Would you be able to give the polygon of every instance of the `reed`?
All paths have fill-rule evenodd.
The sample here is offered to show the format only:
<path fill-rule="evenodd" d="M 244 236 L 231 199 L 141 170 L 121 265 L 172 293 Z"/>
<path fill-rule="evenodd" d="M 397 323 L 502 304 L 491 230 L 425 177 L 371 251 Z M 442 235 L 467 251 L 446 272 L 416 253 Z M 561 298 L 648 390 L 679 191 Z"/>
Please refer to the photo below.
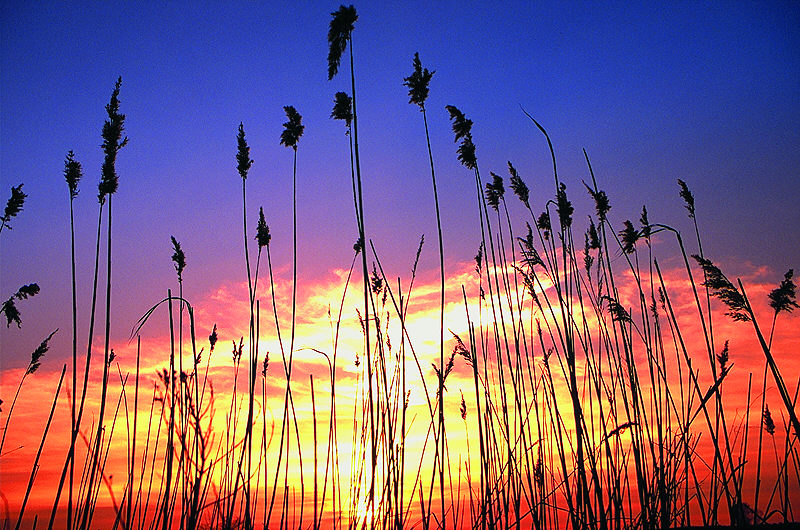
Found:
<path fill-rule="evenodd" d="M 337 91 L 331 117 L 345 123 L 357 238 L 336 306 L 327 310 L 331 344 L 301 344 L 302 297 L 298 293 L 298 221 L 304 213 L 298 197 L 298 143 L 306 129 L 296 108 L 288 105 L 279 144 L 292 149 L 291 302 L 283 302 L 273 266 L 272 237 L 263 206 L 259 210 L 254 235 L 248 231 L 247 180 L 253 162 L 242 123 L 238 126 L 236 168 L 242 183 L 242 231 L 247 289 L 247 332 L 224 337 L 233 345 L 227 365 L 211 359 L 220 336 L 214 323 L 206 348 L 199 345 L 195 308 L 184 288 L 187 257 L 179 241 L 171 235 L 171 260 L 178 282 L 134 324 L 136 360 L 117 359 L 111 342 L 112 291 L 112 197 L 117 190 L 116 156 L 125 143 L 117 82 L 106 110 L 92 297 L 88 309 L 77 304 L 75 200 L 82 169 L 70 150 L 63 167 L 70 195 L 72 371 L 69 441 L 47 527 L 86 528 L 100 525 L 99 510 L 110 504 L 114 529 L 330 529 L 561 528 L 609 530 L 795 522 L 800 482 L 800 426 L 795 409 L 800 382 L 784 378 L 772 344 L 779 316 L 799 308 L 792 269 L 762 304 L 749 298 L 743 281 L 729 278 L 704 252 L 699 221 L 704 205 L 680 179 L 676 196 L 689 215 L 693 232 L 687 239 L 671 225 L 652 219 L 644 205 L 637 220 L 618 218 L 584 151 L 588 181 L 574 184 L 560 174 L 552 139 L 542 123 L 521 109 L 553 170 L 548 196 L 532 197 L 522 169 L 508 161 L 507 176 L 479 167 L 472 122 L 457 106 L 445 106 L 456 144 L 455 156 L 475 186 L 474 226 L 480 231 L 474 273 L 459 286 L 446 266 L 440 194 L 432 144 L 427 103 L 433 72 L 423 67 L 418 52 L 403 85 L 422 115 L 436 218 L 438 270 L 434 304 L 418 302 L 418 268 L 425 240 L 422 236 L 409 275 L 397 275 L 379 251 L 393 242 L 368 239 L 359 147 L 352 34 L 357 17 L 355 8 L 342 6 L 330 15 L 328 77 L 332 81 L 349 50 L 350 94 Z M 733 377 L 743 377 L 742 359 L 733 340 L 721 334 L 726 317 L 749 326 L 765 362 L 761 384 L 749 374 L 744 412 L 729 401 Z M 37 474 L 68 366 L 64 364 L 16 517 L 16 529 L 26 526 Z M 154 377 L 145 374 L 142 334 L 157 324 L 170 339 L 163 352 L 165 365 Z M 37 370 L 55 330 L 34 352 L 6 415 L 0 447 L 0 465 L 16 403 L 27 378 Z M 102 266 L 106 272 L 103 360 L 98 367 L 94 337 Z M 12 294 L 1 308 L 9 326 L 22 323 L 16 303 L 40 292 L 32 283 Z M 83 384 L 78 379 L 78 310 L 89 316 Z M 414 336 L 412 322 L 435 304 L 435 337 Z M 12 189 L 0 231 L 21 211 L 26 197 L 20 185 Z M 351 282 L 358 282 L 357 320 L 346 317 Z M 587 192 L 594 209 L 580 213 L 573 190 Z M 445 310 L 448 295 L 464 306 L 456 322 Z M 261 297 L 269 296 L 271 323 L 261 326 Z M 762 331 L 760 309 L 766 303 L 771 311 L 770 332 Z M 343 334 L 355 329 L 357 346 L 344 345 Z M 282 369 L 270 371 L 270 358 L 280 353 Z M 261 341 L 274 339 L 277 350 L 262 352 Z M 231 379 L 228 389 L 213 386 L 217 376 Z M 102 376 L 98 389 L 88 387 L 93 372 Z M 88 405 L 93 391 L 100 395 L 96 411 Z M 259 291 L 263 253 L 267 269 Z M 307 361 L 320 370 L 305 373 Z M 666 261 L 681 269 L 666 271 Z"/>

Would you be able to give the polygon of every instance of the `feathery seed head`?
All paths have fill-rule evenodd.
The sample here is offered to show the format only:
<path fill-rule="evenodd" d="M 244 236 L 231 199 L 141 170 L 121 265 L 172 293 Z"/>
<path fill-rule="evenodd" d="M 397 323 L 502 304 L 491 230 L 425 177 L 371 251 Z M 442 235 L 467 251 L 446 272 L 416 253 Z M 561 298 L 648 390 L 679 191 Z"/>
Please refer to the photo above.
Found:
<path fill-rule="evenodd" d="M 349 130 L 353 118 L 352 109 L 352 98 L 345 92 L 337 92 L 335 95 L 335 103 L 331 114 L 331 118 L 339 120 L 344 120 Z"/>
<path fill-rule="evenodd" d="M 727 363 L 729 359 L 729 342 L 727 339 L 721 352 L 717 355 L 717 359 L 719 363 L 721 371 L 724 371 Z"/>
<path fill-rule="evenodd" d="M 557 195 L 557 211 L 559 215 L 559 219 L 562 227 L 567 228 L 571 225 L 572 217 L 574 210 L 570 202 L 567 198 L 566 191 L 566 185 L 561 182 Z"/>
<path fill-rule="evenodd" d="M 503 178 L 493 172 L 489 172 L 494 181 L 486 183 L 485 192 L 485 196 L 488 204 L 497 211 L 499 207 L 499 204 L 504 194 Z"/>
<path fill-rule="evenodd" d="M 447 105 L 446 108 L 450 116 L 452 122 L 452 129 L 455 135 L 455 142 L 463 138 L 471 138 L 471 128 L 473 124 L 472 120 L 467 119 L 463 113 L 457 108 L 451 105 Z"/>
<path fill-rule="evenodd" d="M 11 226 L 7 223 L 23 209 L 24 202 L 27 194 L 22 191 L 23 184 L 19 184 L 18 186 L 11 188 L 11 196 L 8 200 L 2 217 L 0 217 L 0 225 L 11 229 Z"/>
<path fill-rule="evenodd" d="M 418 51 L 414 56 L 413 62 L 414 72 L 408 77 L 404 78 L 404 85 L 409 88 L 409 93 L 410 103 L 418 105 L 424 111 L 424 105 L 429 93 L 429 83 L 435 71 L 430 71 L 426 68 L 422 67 Z"/>
<path fill-rule="evenodd" d="M 98 186 L 98 200 L 103 204 L 106 196 L 115 193 L 118 188 L 118 177 L 115 167 L 117 152 L 129 142 L 127 137 L 121 140 L 124 129 L 125 114 L 119 114 L 119 95 L 122 79 L 119 77 L 112 92 L 110 102 L 105 106 L 108 117 L 103 126 L 102 131 L 104 158 L 101 170 L 101 180 Z"/>
<path fill-rule="evenodd" d="M 596 191 L 591 188 L 584 182 L 585 187 L 594 200 L 598 218 L 601 223 L 606 220 L 607 212 L 611 209 L 609 200 L 605 192 L 601 190 Z"/>
<path fill-rule="evenodd" d="M 649 222 L 648 215 L 646 208 L 647 207 L 643 205 L 641 214 L 640 219 L 640 223 L 642 224 L 641 235 L 649 241 L 651 234 L 651 227 Z"/>
<path fill-rule="evenodd" d="M 513 192 L 514 192 L 527 208 L 530 208 L 529 201 L 529 189 L 516 170 L 510 161 L 508 161 L 508 169 L 511 176 L 510 181 L 510 185 Z"/>
<path fill-rule="evenodd" d="M 773 419 L 770 411 L 768 405 L 766 405 L 763 414 L 763 424 L 764 430 L 769 434 L 773 436 L 776 430 L 776 426 Z"/>
<path fill-rule="evenodd" d="M 678 179 L 678 183 L 680 188 L 680 195 L 684 200 L 686 209 L 687 209 L 690 218 L 695 219 L 695 204 L 694 197 L 687 185 L 682 179 Z"/>
<path fill-rule="evenodd" d="M 259 249 L 263 248 L 265 246 L 269 245 L 271 240 L 271 236 L 268 225 L 266 224 L 264 215 L 263 211 L 263 207 L 260 207 L 259 214 L 259 218 L 257 226 L 256 235 L 255 239 L 257 240 Z"/>
<path fill-rule="evenodd" d="M 795 308 L 800 307 L 796 301 L 796 286 L 792 279 L 793 275 L 793 269 L 789 269 L 779 287 L 770 292 L 768 296 L 770 301 L 770 306 L 775 310 L 776 314 L 783 311 L 790 312 Z"/>
<path fill-rule="evenodd" d="M 552 230 L 549 212 L 546 210 L 541 213 L 536 222 L 537 228 L 543 232 L 543 236 L 545 240 L 549 239 L 549 235 Z"/>
<path fill-rule="evenodd" d="M 82 168 L 80 163 L 74 157 L 74 153 L 71 149 L 66 156 L 64 174 L 68 186 L 70 195 L 70 199 L 74 199 L 78 194 L 78 184 L 82 176 Z"/>
<path fill-rule="evenodd" d="M 328 57 L 328 79 L 330 80 L 338 73 L 341 57 L 345 50 L 354 28 L 354 24 L 358 18 L 356 11 L 353 5 L 346 7 L 341 4 L 339 10 L 331 13 L 332 19 L 329 26 L 328 41 L 330 46 Z"/>
<path fill-rule="evenodd" d="M 281 135 L 280 144 L 288 147 L 292 147 L 296 152 L 297 148 L 297 143 L 302 135 L 305 127 L 301 124 L 302 117 L 293 106 L 283 106 L 287 117 L 287 122 L 283 123 L 284 129 Z"/>
<path fill-rule="evenodd" d="M 706 278 L 703 284 L 709 288 L 712 296 L 719 298 L 729 309 L 727 314 L 737 321 L 749 321 L 750 317 L 747 308 L 747 303 L 743 295 L 739 292 L 718 267 L 713 264 L 710 260 L 703 258 L 698 255 L 692 255 L 704 271 Z"/>
<path fill-rule="evenodd" d="M 640 236 L 637 230 L 633 226 L 630 220 L 624 221 L 625 228 L 618 233 L 621 238 L 623 251 L 629 254 L 634 252 L 636 243 Z"/>
<path fill-rule="evenodd" d="M 250 149 L 246 141 L 243 125 L 240 121 L 237 137 L 237 143 L 238 149 L 236 157 L 237 163 L 237 169 L 242 179 L 246 180 L 248 172 L 254 161 L 249 158 Z"/>
<path fill-rule="evenodd" d="M 49 341 L 52 337 L 59 329 L 55 329 L 49 336 L 43 340 L 40 344 L 34 351 L 31 356 L 31 360 L 25 374 L 33 374 L 39 367 L 41 363 L 41 360 L 49 348 Z"/>
<path fill-rule="evenodd" d="M 181 248 L 180 243 L 173 237 L 175 236 L 170 236 L 173 247 L 174 252 L 171 258 L 174 263 L 174 266 L 177 273 L 179 283 L 183 282 L 182 281 L 182 273 L 186 266 L 185 255 Z"/>
<path fill-rule="evenodd" d="M 214 324 L 212 332 L 209 336 L 210 352 L 214 351 L 215 344 L 218 342 L 217 326 L 218 325 Z"/>
<path fill-rule="evenodd" d="M 588 245 L 590 249 L 600 249 L 601 245 L 600 246 L 599 236 L 594 223 L 590 217 L 590 224 L 587 233 Z"/>

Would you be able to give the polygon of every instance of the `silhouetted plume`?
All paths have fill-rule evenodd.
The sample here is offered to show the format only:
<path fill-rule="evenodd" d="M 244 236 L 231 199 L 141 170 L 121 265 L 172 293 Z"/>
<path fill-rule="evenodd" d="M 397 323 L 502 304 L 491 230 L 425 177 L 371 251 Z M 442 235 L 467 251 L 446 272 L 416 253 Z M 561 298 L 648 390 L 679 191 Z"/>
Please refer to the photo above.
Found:
<path fill-rule="evenodd" d="M 98 198 L 100 202 L 104 202 L 106 196 L 115 193 L 118 188 L 118 178 L 115 167 L 116 157 L 119 150 L 127 144 L 128 138 L 126 137 L 120 141 L 124 128 L 125 115 L 119 113 L 119 93 L 122 80 L 119 76 L 109 102 L 106 106 L 108 118 L 104 123 L 102 131 L 104 158 L 102 166 L 101 180 L 98 186 Z"/>
<path fill-rule="evenodd" d="M 263 207 L 260 207 L 259 214 L 259 218 L 257 226 L 256 235 L 255 239 L 257 240 L 259 249 L 265 246 L 269 245 L 271 238 L 268 225 L 266 224 L 264 215 L 263 211 Z"/>
<path fill-rule="evenodd" d="M 641 235 L 649 241 L 651 233 L 651 227 L 649 222 L 648 215 L 646 208 L 643 204 L 642 211 L 640 217 L 640 222 L 642 226 Z"/>
<path fill-rule="evenodd" d="M 475 144 L 472 142 L 471 129 L 473 122 L 465 117 L 461 111 L 452 105 L 447 105 L 446 108 L 450 115 L 452 122 L 452 128 L 455 135 L 455 141 L 463 140 L 457 151 L 458 155 L 458 159 L 463 165 L 469 169 L 475 169 L 477 165 Z"/>
<path fill-rule="evenodd" d="M 11 188 L 11 196 L 8 200 L 3 215 L 0 219 L 0 230 L 4 227 L 12 229 L 8 222 L 19 213 L 23 209 L 25 198 L 28 196 L 22 190 L 23 184 L 19 184 L 18 186 Z"/>
<path fill-rule="evenodd" d="M 71 200 L 78 196 L 78 184 L 82 176 L 82 169 L 81 165 L 74 157 L 74 153 L 71 149 L 66 156 L 64 174 L 69 190 Z"/>
<path fill-rule="evenodd" d="M 678 178 L 678 182 L 680 189 L 680 195 L 683 199 L 690 218 L 695 218 L 695 204 L 693 195 L 684 181 Z"/>
<path fill-rule="evenodd" d="M 626 310 L 620 303 L 609 296 L 606 295 L 600 298 L 605 299 L 608 303 L 609 311 L 611 314 L 613 320 L 623 322 L 631 322 L 631 316 Z"/>
<path fill-rule="evenodd" d="M 521 178 L 516 170 L 510 161 L 508 161 L 508 169 L 511 176 L 510 179 L 510 186 L 512 190 L 525 206 L 530 209 L 529 200 L 529 190 L 527 186 Z"/>
<path fill-rule="evenodd" d="M 594 200 L 598 218 L 601 223 L 606 220 L 607 212 L 611 209 L 609 200 L 605 192 L 601 190 L 596 191 L 591 188 L 584 182 L 585 187 Z"/>
<path fill-rule="evenodd" d="M 174 266 L 177 273 L 179 283 L 182 282 L 182 273 L 185 268 L 186 263 L 185 260 L 185 255 L 181 248 L 180 243 L 176 240 L 174 236 L 170 236 L 174 251 L 171 259 L 174 263 Z"/>
<path fill-rule="evenodd" d="M 293 106 L 283 106 L 287 117 L 287 122 L 283 123 L 284 129 L 281 134 L 280 144 L 288 147 L 292 147 L 296 152 L 297 148 L 297 143 L 302 135 L 305 127 L 301 124 L 302 117 Z"/>
<path fill-rule="evenodd" d="M 214 352 L 215 345 L 218 340 L 217 330 L 217 326 L 218 325 L 214 324 L 212 332 L 209 336 L 210 352 Z"/>
<path fill-rule="evenodd" d="M 789 269 L 779 287 L 770 292 L 768 296 L 770 301 L 770 306 L 775 310 L 776 314 L 783 311 L 790 312 L 795 308 L 800 307 L 796 301 L 796 287 L 792 279 L 793 275 L 793 269 Z"/>
<path fill-rule="evenodd" d="M 261 372 L 263 377 L 266 377 L 269 365 L 269 352 L 267 351 L 264 358 L 262 365 L 262 372 Z"/>
<path fill-rule="evenodd" d="M 776 428 L 776 426 L 774 422 L 770 411 L 768 405 L 766 405 L 763 414 L 763 426 L 765 431 L 770 435 L 774 435 Z"/>
<path fill-rule="evenodd" d="M 518 239 L 522 245 L 523 262 L 531 268 L 537 265 L 545 265 L 541 257 L 535 247 L 533 238 L 532 229 L 529 223 L 526 223 L 527 229 L 526 237 Z"/>
<path fill-rule="evenodd" d="M 639 232 L 634 228 L 630 220 L 624 221 L 625 228 L 618 233 L 621 238 L 623 252 L 631 254 L 635 249 L 635 245 L 640 236 Z"/>
<path fill-rule="evenodd" d="M 424 109 L 424 105 L 429 93 L 429 83 L 435 71 L 430 71 L 426 68 L 422 67 L 418 51 L 414 56 L 413 62 L 414 72 L 408 77 L 404 78 L 404 85 L 409 88 L 409 93 L 410 103 L 419 105 L 420 109 Z"/>
<path fill-rule="evenodd" d="M 5 301 L 0 309 L 0 313 L 5 314 L 7 321 L 7 327 L 10 327 L 12 322 L 16 323 L 17 327 L 21 327 L 21 315 L 15 304 L 15 300 L 22 300 L 37 295 L 40 290 L 38 284 L 32 283 L 20 287 L 15 294 Z"/>
<path fill-rule="evenodd" d="M 721 352 L 717 355 L 717 359 L 719 363 L 721 370 L 725 370 L 727 363 L 729 359 L 729 342 L 727 339 Z"/>
<path fill-rule="evenodd" d="M 350 38 L 354 25 L 358 18 L 355 8 L 351 5 L 348 7 L 341 5 L 338 11 L 331 13 L 332 19 L 329 26 L 328 41 L 330 46 L 328 57 L 328 79 L 330 80 L 337 74 L 340 63 L 341 57 L 346 49 L 347 43 Z"/>
<path fill-rule="evenodd" d="M 596 227 L 591 218 L 590 219 L 590 225 L 587 231 L 587 236 L 589 244 L 589 249 L 600 249 L 600 245 L 599 236 Z"/>
<path fill-rule="evenodd" d="M 452 129 L 455 135 L 455 139 L 456 143 L 459 139 L 466 138 L 471 138 L 471 128 L 473 124 L 472 120 L 467 119 L 463 113 L 457 108 L 451 105 L 447 105 L 446 108 L 450 116 L 452 122 Z"/>
<path fill-rule="evenodd" d="M 551 231 L 552 231 L 550 218 L 549 214 L 546 209 L 545 211 L 541 213 L 536 222 L 537 228 L 543 231 L 543 236 L 545 240 L 547 240 Z"/>
<path fill-rule="evenodd" d="M 563 228 L 567 228 L 571 225 L 572 217 L 574 210 L 570 202 L 567 198 L 566 191 L 566 185 L 561 182 L 557 195 L 557 211 L 559 215 L 560 222 Z"/>
<path fill-rule="evenodd" d="M 462 356 L 470 367 L 472 367 L 474 360 L 472 355 L 463 342 L 459 336 L 451 330 L 451 334 L 456 341 L 456 343 L 453 349 L 453 354 Z"/>
<path fill-rule="evenodd" d="M 237 164 L 237 169 L 242 179 L 246 180 L 248 172 L 254 161 L 249 158 L 250 150 L 245 138 L 245 134 L 242 123 L 240 121 L 237 137 L 237 141 L 238 151 L 236 156 Z"/>
<path fill-rule="evenodd" d="M 737 321 L 749 321 L 750 319 L 747 310 L 747 306 L 744 297 L 718 268 L 709 260 L 693 254 L 692 256 L 704 270 L 706 276 L 706 280 L 703 284 L 711 290 L 711 294 L 719 299 L 728 306 L 730 310 L 727 314 Z"/>
<path fill-rule="evenodd" d="M 504 195 L 504 186 L 502 177 L 490 171 L 490 175 L 494 178 L 492 182 L 487 182 L 486 185 L 485 194 L 487 202 L 493 209 L 498 210 L 500 201 L 501 201 Z"/>
<path fill-rule="evenodd" d="M 478 274 L 480 274 L 481 273 L 483 257 L 483 249 L 480 245 L 477 253 L 474 259 L 476 264 L 475 269 Z"/>
<path fill-rule="evenodd" d="M 41 363 L 41 360 L 49 348 L 49 341 L 52 337 L 58 330 L 58 328 L 48 335 L 32 353 L 31 360 L 25 374 L 33 374 L 39 367 Z"/>
<path fill-rule="evenodd" d="M 353 119 L 352 108 L 352 98 L 345 92 L 337 92 L 335 95 L 335 103 L 331 114 L 331 118 L 345 121 L 347 127 L 349 128 Z"/>
<path fill-rule="evenodd" d="M 462 420 L 466 420 L 467 414 L 467 408 L 465 400 L 462 391 L 461 395 L 461 399 L 460 412 L 462 419 Z"/>
<path fill-rule="evenodd" d="M 592 266 L 594 261 L 594 257 L 590 253 L 591 248 L 590 247 L 590 241 L 589 230 L 585 234 L 584 259 L 584 263 L 585 269 L 588 275 Z"/>

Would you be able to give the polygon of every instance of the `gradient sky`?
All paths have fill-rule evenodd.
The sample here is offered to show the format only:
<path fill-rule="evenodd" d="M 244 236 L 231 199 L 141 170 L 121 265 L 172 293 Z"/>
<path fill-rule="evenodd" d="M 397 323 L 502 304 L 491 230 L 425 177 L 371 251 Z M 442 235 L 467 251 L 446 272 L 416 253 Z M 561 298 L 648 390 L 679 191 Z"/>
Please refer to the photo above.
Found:
<path fill-rule="evenodd" d="M 427 106 L 442 209 L 448 269 L 473 259 L 479 241 L 472 175 L 458 163 L 445 105 L 457 105 L 474 123 L 473 134 L 483 178 L 513 162 L 531 189 L 532 205 L 539 211 L 554 194 L 547 142 L 520 110 L 521 105 L 548 130 L 582 230 L 593 207 L 580 181 L 589 177 L 581 149 L 587 150 L 600 186 L 611 198 L 610 220 L 618 226 L 647 206 L 651 220 L 691 231 L 675 182 L 683 178 L 695 194 L 705 253 L 733 275 L 761 270 L 763 280 L 776 285 L 789 267 L 800 268 L 797 230 L 800 195 L 800 5 L 796 2 L 673 2 L 652 8 L 645 2 L 507 2 L 500 8 L 488 2 L 413 2 L 357 4 L 359 19 L 353 33 L 367 229 L 391 276 L 408 275 L 421 233 L 428 237 L 420 268 L 429 275 L 436 273 L 435 222 L 422 119 L 401 81 L 411 73 L 414 51 L 434 74 Z M 241 183 L 235 163 L 237 126 L 243 121 L 254 162 L 248 181 L 248 230 L 252 233 L 262 204 L 273 235 L 273 257 L 278 275 L 287 278 L 291 263 L 291 150 L 278 145 L 286 104 L 297 107 L 306 129 L 298 150 L 299 273 L 309 284 L 349 265 L 356 236 L 344 125 L 329 119 L 334 92 L 350 89 L 344 75 L 327 81 L 327 26 L 336 3 L 176 2 L 2 2 L 0 10 L 0 199 L 7 200 L 10 187 L 24 182 L 25 209 L 0 236 L 0 290 L 6 298 L 24 283 L 38 282 L 43 293 L 21 304 L 23 329 L 0 329 L 1 369 L 25 368 L 29 353 L 50 329 L 61 328 L 48 361 L 52 370 L 68 358 L 70 321 L 68 191 L 62 175 L 66 151 L 73 149 L 85 172 L 76 204 L 80 301 L 89 300 L 104 110 L 117 76 L 122 76 L 121 102 L 129 144 L 118 156 L 119 191 L 114 197 L 114 311 L 112 335 L 124 341 L 138 317 L 175 285 L 170 234 L 182 243 L 188 262 L 185 278 L 188 298 L 210 300 L 220 286 L 245 280 L 241 231 Z"/>

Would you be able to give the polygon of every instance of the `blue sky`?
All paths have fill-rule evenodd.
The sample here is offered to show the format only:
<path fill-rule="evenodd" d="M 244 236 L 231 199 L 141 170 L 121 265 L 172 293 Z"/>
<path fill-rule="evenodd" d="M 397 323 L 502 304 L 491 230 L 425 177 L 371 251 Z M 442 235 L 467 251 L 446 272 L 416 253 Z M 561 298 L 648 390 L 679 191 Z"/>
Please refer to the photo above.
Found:
<path fill-rule="evenodd" d="M 800 153 L 800 10 L 798 2 L 684 2 L 661 4 L 614 2 L 374 2 L 355 5 L 360 15 L 353 35 L 368 234 L 391 265 L 392 274 L 408 274 L 421 233 L 429 239 L 422 266 L 435 269 L 435 222 L 421 115 L 408 101 L 403 81 L 418 50 L 425 67 L 435 70 L 428 105 L 449 264 L 472 259 L 478 243 L 472 176 L 458 164 L 445 105 L 456 105 L 475 123 L 473 134 L 484 181 L 511 160 L 532 189 L 532 205 L 539 211 L 554 193 L 546 141 L 520 111 L 521 105 L 548 129 L 555 146 L 560 174 L 577 209 L 576 225 L 582 230 L 592 209 L 580 180 L 589 178 L 581 149 L 588 152 L 600 184 L 612 201 L 611 219 L 619 228 L 646 204 L 652 220 L 690 230 L 675 181 L 683 178 L 695 193 L 706 254 L 735 271 L 743 262 L 772 267 L 777 282 L 787 268 L 800 266 L 797 235 Z M 49 297 L 28 307 L 32 320 L 40 307 L 69 307 L 68 194 L 62 175 L 64 155 L 72 148 L 84 166 L 84 178 L 76 205 L 83 298 L 87 297 L 97 211 L 96 188 L 101 160 L 100 135 L 106 104 L 117 76 L 122 76 L 121 106 L 130 143 L 119 155 L 120 190 L 115 199 L 115 297 L 123 305 L 117 319 L 121 334 L 174 283 L 169 235 L 179 238 L 187 254 L 187 282 L 202 293 L 223 281 L 244 278 L 241 244 L 241 183 L 235 169 L 236 128 L 243 121 L 255 162 L 248 181 L 248 228 L 252 233 L 261 204 L 271 227 L 277 264 L 285 270 L 291 259 L 291 151 L 279 145 L 284 105 L 294 105 L 307 126 L 298 151 L 300 273 L 314 276 L 348 264 L 356 231 L 350 195 L 347 143 L 342 124 L 328 119 L 335 91 L 350 89 L 345 75 L 327 81 L 327 26 L 336 3 L 176 2 L 3 2 L 0 13 L 0 178 L 5 201 L 10 187 L 23 182 L 29 197 L 23 212 L 2 235 L 1 292 L 9 294 L 21 284 L 37 280 Z M 69 312 L 51 319 L 66 330 Z M 524 219 L 514 199 L 514 214 Z"/>

